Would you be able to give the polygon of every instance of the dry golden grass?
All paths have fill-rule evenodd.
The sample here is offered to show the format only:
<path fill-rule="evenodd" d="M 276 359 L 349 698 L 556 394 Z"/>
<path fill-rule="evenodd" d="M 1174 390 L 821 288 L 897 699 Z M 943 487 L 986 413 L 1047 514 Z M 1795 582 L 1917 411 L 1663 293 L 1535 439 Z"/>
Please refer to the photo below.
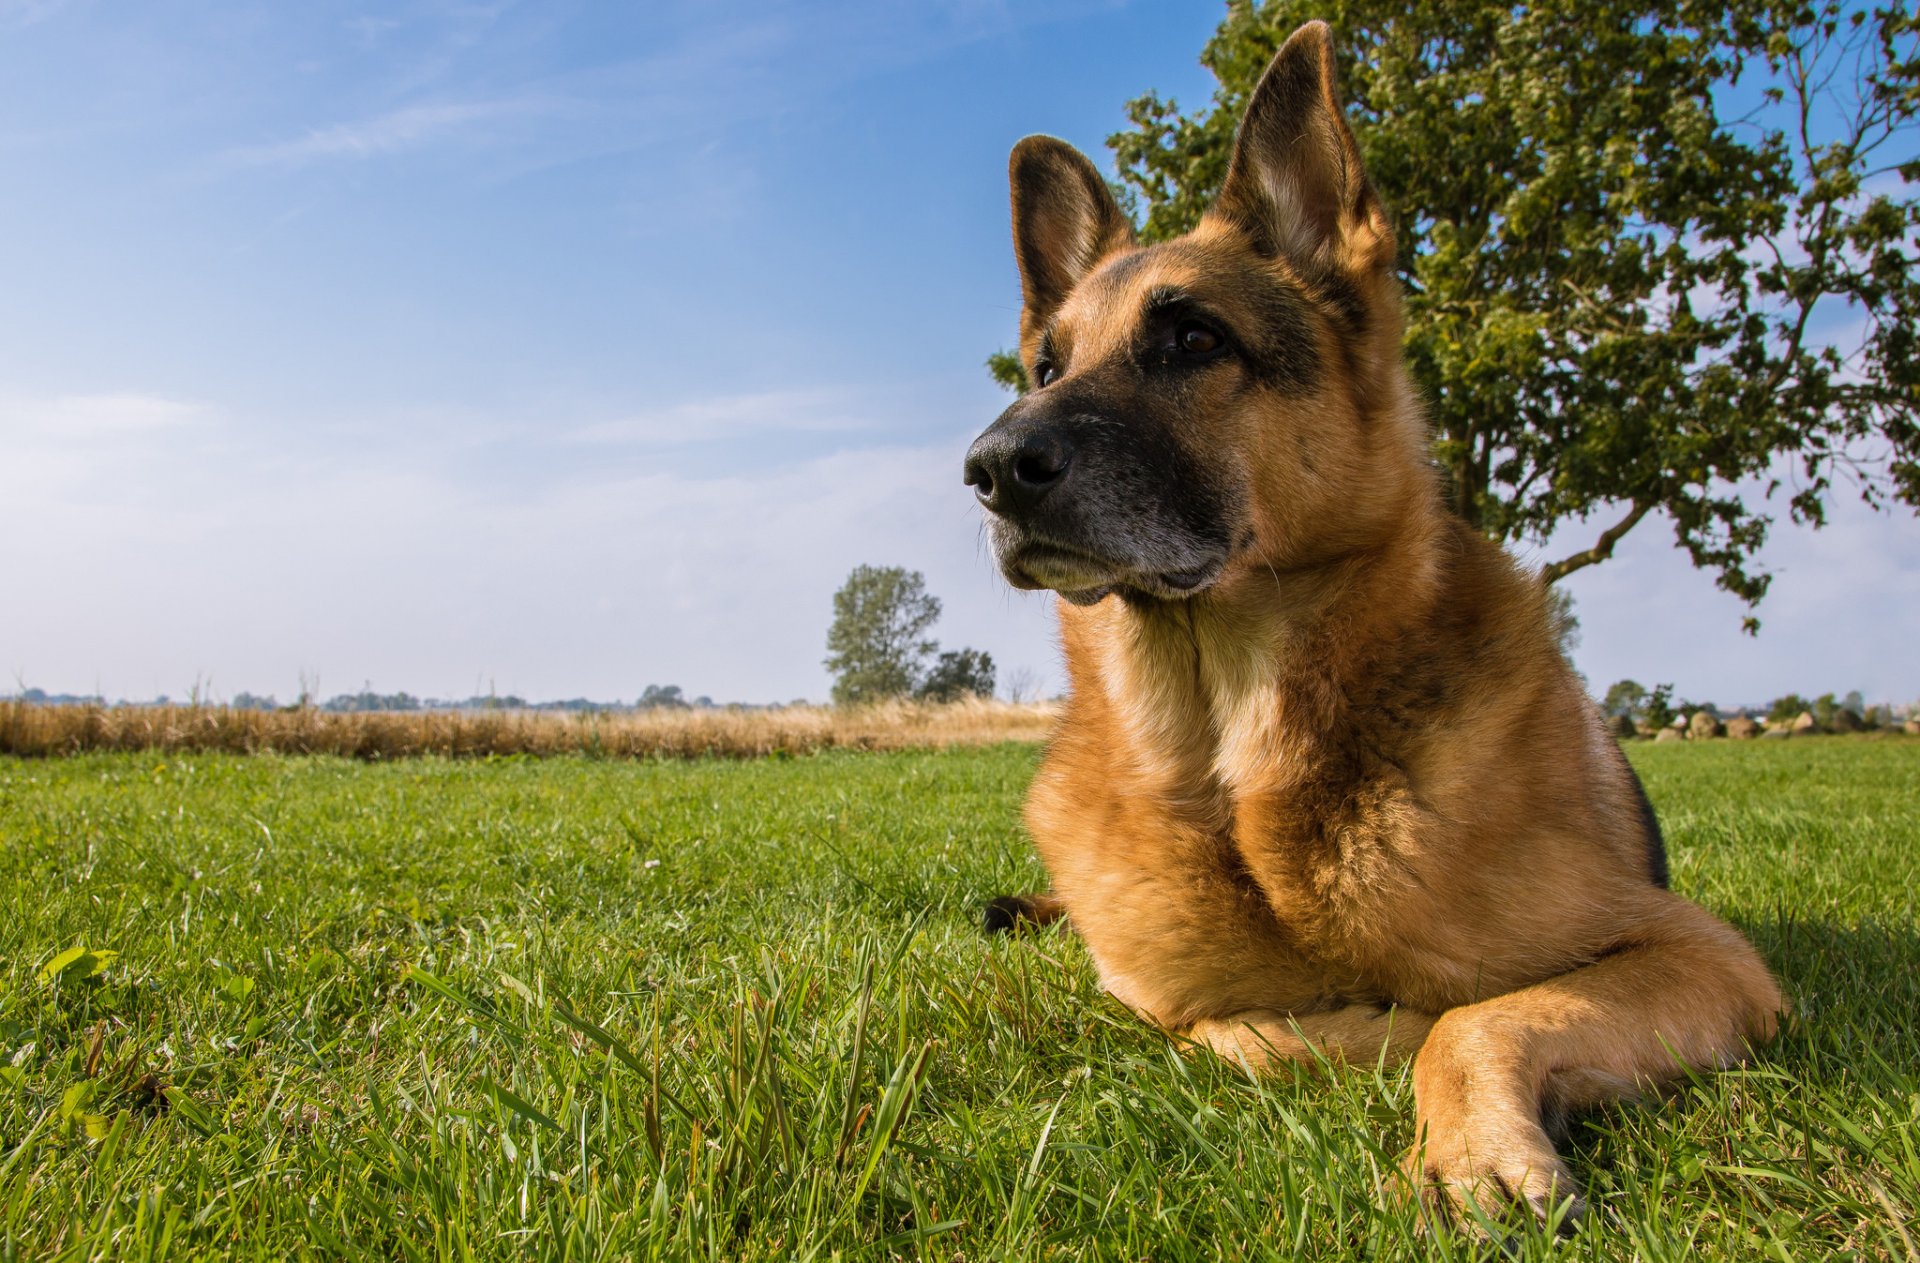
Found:
<path fill-rule="evenodd" d="M 621 758 L 761 757 L 832 749 L 899 750 L 1043 740 L 1050 732 L 1058 709 L 1054 704 L 971 700 L 949 704 L 898 702 L 867 708 L 789 707 L 761 710 L 738 709 L 662 710 L 622 714 L 562 714 L 528 711 L 332 713 L 315 710 L 260 711 L 211 706 L 149 707 L 43 706 L 14 701 L 0 702 L 0 754 L 42 757 L 97 751 L 123 751 L 327 754 L 369 760 L 435 755 L 449 757 L 580 754 Z"/>

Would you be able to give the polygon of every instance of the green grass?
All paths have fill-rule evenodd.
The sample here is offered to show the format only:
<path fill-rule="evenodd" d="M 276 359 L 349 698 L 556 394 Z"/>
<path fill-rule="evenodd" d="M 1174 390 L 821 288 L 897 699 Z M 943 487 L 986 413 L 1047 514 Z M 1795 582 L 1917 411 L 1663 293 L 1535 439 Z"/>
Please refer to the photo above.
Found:
<path fill-rule="evenodd" d="M 9 879 L 0 925 L 0 1257 L 747 1258 L 1483 1258 L 1492 1247 L 1459 1238 L 1426 1239 L 1376 1188 L 1410 1141 L 1410 1087 L 1401 1068 L 1251 1084 L 1224 1063 L 1183 1057 L 1098 992 L 1083 948 L 1065 933 L 989 942 L 975 928 L 982 897 L 1043 884 L 1017 821 L 1035 750 L 1014 746 L 944 753 L 840 755 L 763 762 L 413 761 L 370 766 L 323 758 L 95 756 L 0 763 L 0 864 Z M 1915 930 L 1920 742 L 1810 740 L 1633 749 L 1668 828 L 1676 886 L 1747 929 L 1785 980 L 1798 1014 L 1780 1043 L 1754 1066 L 1693 1084 L 1664 1106 L 1607 1110 L 1576 1129 L 1571 1156 L 1599 1211 L 1572 1242 L 1509 1241 L 1516 1257 L 1686 1259 L 1913 1258 L 1920 1205 L 1920 940 Z"/>

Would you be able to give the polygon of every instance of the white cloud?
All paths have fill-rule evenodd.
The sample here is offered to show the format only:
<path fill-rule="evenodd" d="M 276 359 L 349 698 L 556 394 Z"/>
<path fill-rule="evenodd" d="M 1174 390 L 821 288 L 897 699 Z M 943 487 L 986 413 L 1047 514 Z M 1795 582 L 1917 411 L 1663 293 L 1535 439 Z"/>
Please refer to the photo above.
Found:
<path fill-rule="evenodd" d="M 69 506 L 97 506 L 102 487 L 121 477 L 136 479 L 153 471 L 155 449 L 189 440 L 201 441 L 211 432 L 212 412 L 200 404 L 139 392 L 105 392 L 45 397 L 0 396 L 0 447 L 5 450 L 10 504 L 23 522 L 46 522 L 30 513 L 33 506 L 51 496 L 66 496 Z"/>
<path fill-rule="evenodd" d="M 843 390 L 808 389 L 764 391 L 697 399 L 574 428 L 561 437 L 574 443 L 661 447 L 727 441 L 771 433 L 848 433 L 874 424 L 861 416 L 863 405 L 856 395 Z"/>
<path fill-rule="evenodd" d="M 400 28 L 402 24 L 398 19 L 367 16 L 361 16 L 345 20 L 343 26 L 367 47 L 377 46 L 385 36 Z"/>
<path fill-rule="evenodd" d="M 0 26 L 22 28 L 42 22 L 54 16 L 61 10 L 70 6 L 72 0 L 0 0 Z"/>
<path fill-rule="evenodd" d="M 411 150 L 448 140 L 476 138 L 483 125 L 556 109 L 556 103 L 524 98 L 516 99 L 410 105 L 370 118 L 311 129 L 301 136 L 277 142 L 232 148 L 223 157 L 226 163 L 241 166 L 302 166 L 316 161 L 365 159 Z"/>
<path fill-rule="evenodd" d="M 0 397 L 0 435 L 17 438 L 31 432 L 54 433 L 72 438 L 103 436 L 181 427 L 205 418 L 206 410 L 198 404 L 155 395 L 123 392 L 58 396 L 42 400 Z"/>

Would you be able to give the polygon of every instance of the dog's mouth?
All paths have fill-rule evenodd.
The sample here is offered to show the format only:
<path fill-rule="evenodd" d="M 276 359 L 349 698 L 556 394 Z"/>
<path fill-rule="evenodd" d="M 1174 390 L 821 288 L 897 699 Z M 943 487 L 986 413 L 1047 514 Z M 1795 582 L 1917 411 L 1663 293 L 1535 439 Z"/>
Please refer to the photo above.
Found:
<path fill-rule="evenodd" d="M 1001 569 L 1011 586 L 1025 590 L 1051 589 L 1073 604 L 1088 606 L 1117 590 L 1146 597 L 1167 600 L 1183 599 L 1196 595 L 1217 581 L 1225 567 L 1225 557 L 1206 558 L 1199 565 L 1175 569 L 1153 569 L 1104 558 L 1082 549 L 1042 540 L 1029 540 L 1001 553 Z"/>
<path fill-rule="evenodd" d="M 1030 541 L 1002 553 L 1001 564 L 1003 574 L 1014 587 L 1028 590 L 1051 589 L 1057 591 L 1082 590 L 1111 585 L 1117 577 L 1116 568 L 1109 562 L 1086 551 L 1043 541 Z"/>

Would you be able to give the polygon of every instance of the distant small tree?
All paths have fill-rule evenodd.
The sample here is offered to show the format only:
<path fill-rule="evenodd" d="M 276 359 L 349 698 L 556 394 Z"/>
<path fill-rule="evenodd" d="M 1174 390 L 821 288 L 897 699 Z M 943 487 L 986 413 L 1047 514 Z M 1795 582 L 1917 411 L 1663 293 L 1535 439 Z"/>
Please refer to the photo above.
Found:
<path fill-rule="evenodd" d="M 418 698 L 404 692 L 384 696 L 374 692 L 369 683 L 357 694 L 342 694 L 328 700 L 321 708 L 326 711 L 340 713 L 408 712 L 422 709 Z"/>
<path fill-rule="evenodd" d="M 835 678 L 831 694 L 836 705 L 859 705 L 908 695 L 923 676 L 926 660 L 938 650 L 937 642 L 925 635 L 940 614 L 940 600 L 925 591 L 924 575 L 901 567 L 857 566 L 833 597 L 834 617 L 827 636 L 829 654 L 823 663 Z"/>
<path fill-rule="evenodd" d="M 1034 701 L 1039 695 L 1039 678 L 1031 668 L 1022 666 L 1011 671 L 1007 679 L 1006 692 L 1009 701 L 1018 704 Z"/>
<path fill-rule="evenodd" d="M 1622 716 L 1632 719 L 1642 718 L 1649 695 L 1645 687 L 1631 679 L 1623 679 L 1610 686 L 1602 702 L 1603 712 L 1609 716 Z"/>
<path fill-rule="evenodd" d="M 1789 723 L 1801 714 L 1812 711 L 1812 704 L 1796 693 L 1790 693 L 1772 701 L 1769 707 L 1767 717 L 1771 723 Z"/>
<path fill-rule="evenodd" d="M 1672 702 L 1673 684 L 1665 683 L 1656 686 L 1647 700 L 1645 711 L 1645 722 L 1655 730 L 1671 725 L 1676 715 Z"/>
<path fill-rule="evenodd" d="M 688 707 L 688 702 L 684 699 L 681 686 L 648 684 L 637 702 L 637 707 L 644 710 L 661 709 L 683 709 Z"/>
<path fill-rule="evenodd" d="M 995 668 L 989 653 L 968 648 L 943 652 L 915 691 L 915 696 L 923 700 L 951 702 L 967 697 L 992 697 L 995 687 Z"/>
<path fill-rule="evenodd" d="M 1560 652 L 1570 660 L 1574 651 L 1580 646 L 1582 638 L 1580 621 L 1575 610 L 1574 597 L 1569 589 L 1552 585 L 1547 592 L 1549 618 Z"/>
<path fill-rule="evenodd" d="M 1834 693 L 1828 692 L 1817 697 L 1813 703 L 1812 710 L 1816 725 L 1823 730 L 1833 729 L 1835 714 L 1841 707 Z"/>

